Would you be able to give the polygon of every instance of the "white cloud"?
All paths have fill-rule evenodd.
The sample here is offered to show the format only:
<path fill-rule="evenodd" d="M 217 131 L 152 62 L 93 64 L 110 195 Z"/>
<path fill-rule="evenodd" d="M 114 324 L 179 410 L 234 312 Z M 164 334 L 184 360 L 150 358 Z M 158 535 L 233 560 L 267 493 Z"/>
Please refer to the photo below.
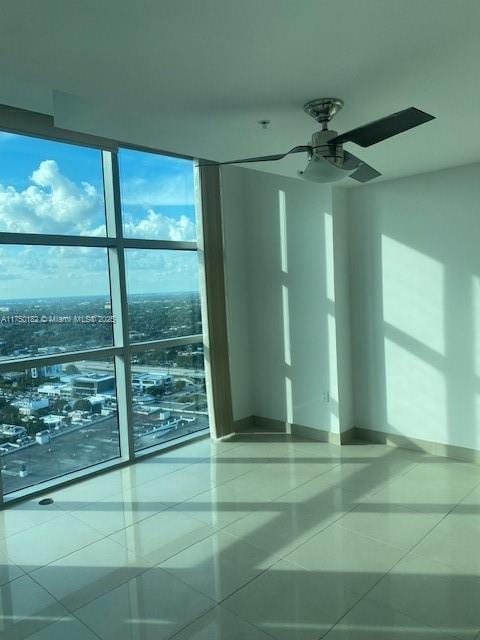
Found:
<path fill-rule="evenodd" d="M 7 299 L 19 297 L 30 297 L 103 294 L 108 295 L 107 250 L 102 248 L 94 248 L 55 246 L 20 246 L 10 245 L 2 247 L 0 254 L 0 271 L 9 275 L 9 279 L 0 283 L 0 299 Z"/>
<path fill-rule="evenodd" d="M 42 233 L 58 233 L 85 234 L 86 230 L 103 217 L 103 199 L 93 186 L 85 182 L 78 186 L 61 174 L 56 162 L 52 160 L 44 160 L 32 174 L 30 179 L 33 184 L 18 192 L 13 186 L 0 185 L 0 230 L 9 232 Z"/>
<path fill-rule="evenodd" d="M 28 297 L 109 294 L 107 250 L 103 248 L 58 246 L 25 246 L 5 245 L 0 247 L 0 299 L 9 299 L 19 297 Z M 175 291 L 192 291 L 198 289 L 198 257 L 196 252 L 185 251 L 128 249 L 126 253 L 128 293 L 156 293 Z M 2 274 L 8 276 L 3 279 Z"/>
<path fill-rule="evenodd" d="M 104 207 L 103 195 L 87 182 L 75 183 L 62 174 L 56 162 L 52 160 L 44 160 L 30 177 L 32 184 L 23 190 L 17 190 L 12 186 L 0 185 L 0 231 L 23 233 L 69 234 L 100 237 L 105 236 Z M 179 241 L 196 239 L 195 223 L 185 215 L 175 218 L 151 208 L 146 208 L 142 218 L 136 219 L 128 215 L 128 206 L 124 233 L 128 237 Z M 184 204 L 190 189 L 185 188 L 185 180 L 179 176 L 162 181 L 160 191 L 142 191 L 145 201 L 153 199 L 164 204 L 173 203 L 176 199 Z"/>
<path fill-rule="evenodd" d="M 177 219 L 161 213 L 156 213 L 153 209 L 149 209 L 145 217 L 135 222 L 131 221 L 126 223 L 124 230 L 125 237 L 134 238 L 159 239 L 177 241 L 196 240 L 196 232 L 195 223 L 185 215 L 182 215 Z"/>
<path fill-rule="evenodd" d="M 139 250 L 127 250 L 126 260 L 128 292 L 133 293 L 144 293 L 168 291 L 193 291 L 198 289 L 198 257 L 196 252 L 185 251 Z"/>
<path fill-rule="evenodd" d="M 101 237 L 105 235 L 103 195 L 87 182 L 76 184 L 61 173 L 55 160 L 44 160 L 31 175 L 31 185 L 22 190 L 0 184 L 0 231 L 23 233 L 75 234 Z M 72 295 L 81 295 L 108 292 L 107 250 L 102 248 L 18 246 L 0 246 L 0 274 L 8 274 L 8 279 L 0 282 L 0 298 Z M 129 281 L 133 292 L 154 292 L 197 289 L 198 283 L 196 254 L 174 251 L 128 250 Z M 138 220 L 130 216 L 125 225 L 125 236 L 178 241 L 196 239 L 195 223 L 185 215 L 175 218 L 149 207 Z"/>
<path fill-rule="evenodd" d="M 193 176 L 188 176 L 183 173 L 179 173 L 154 180 L 147 180 L 143 178 L 138 178 L 122 181 L 122 201 L 125 206 L 132 205 L 140 205 L 146 208 L 162 206 L 175 206 L 188 205 L 190 206 L 194 204 L 193 186 Z"/>

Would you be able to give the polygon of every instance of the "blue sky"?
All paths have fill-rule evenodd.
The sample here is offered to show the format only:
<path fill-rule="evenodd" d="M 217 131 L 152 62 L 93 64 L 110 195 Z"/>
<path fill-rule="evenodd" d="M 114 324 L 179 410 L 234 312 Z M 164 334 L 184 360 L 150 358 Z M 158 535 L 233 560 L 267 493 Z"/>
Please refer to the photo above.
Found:
<path fill-rule="evenodd" d="M 46 233 L 103 236 L 105 232 L 104 205 L 100 151 L 82 147 L 0 132 L 0 231 L 32 233 Z M 123 149 L 119 151 L 124 236 L 151 239 L 196 240 L 192 161 Z M 85 273 L 85 278 L 75 277 L 75 295 L 99 293 L 97 284 L 104 281 L 104 260 L 93 261 L 91 268 L 85 269 L 87 254 L 71 252 L 67 256 L 56 251 L 49 252 L 4 247 L 0 254 L 0 267 L 2 275 L 9 274 L 15 278 L 0 278 L 0 298 L 30 297 L 41 288 L 43 296 L 50 287 L 53 295 L 68 295 L 73 290 L 64 277 L 67 260 L 70 274 Z M 142 282 L 142 291 L 189 291 L 197 288 L 197 271 L 195 262 L 189 259 L 174 261 L 162 252 L 149 252 L 148 261 L 139 253 L 137 259 L 130 259 L 130 282 Z M 44 265 L 44 272 L 38 269 L 44 259 Z"/>

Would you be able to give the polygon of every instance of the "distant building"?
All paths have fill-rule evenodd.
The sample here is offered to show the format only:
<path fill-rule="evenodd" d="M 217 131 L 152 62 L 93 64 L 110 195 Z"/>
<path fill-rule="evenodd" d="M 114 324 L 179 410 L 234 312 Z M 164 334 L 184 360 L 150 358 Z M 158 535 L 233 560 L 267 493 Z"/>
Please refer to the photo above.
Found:
<path fill-rule="evenodd" d="M 21 380 L 26 376 L 23 372 L 15 371 L 13 372 L 6 372 L 2 374 L 3 378 L 10 381 L 15 382 Z"/>
<path fill-rule="evenodd" d="M 72 395 L 77 398 L 86 398 L 92 396 L 96 396 L 102 393 L 111 392 L 115 389 L 115 379 L 113 375 L 109 374 L 92 374 L 94 373 L 84 376 L 78 376 L 73 380 L 72 389 Z"/>
<path fill-rule="evenodd" d="M 4 437 L 15 438 L 17 439 L 23 437 L 27 432 L 26 428 L 20 426 L 5 424 L 0 424 L 0 435 Z"/>
<path fill-rule="evenodd" d="M 161 389 L 166 392 L 171 390 L 172 382 L 172 378 L 170 375 L 164 374 L 139 373 L 132 376 L 132 386 L 134 390 L 143 393 L 154 387 Z"/>
<path fill-rule="evenodd" d="M 62 372 L 62 365 L 58 364 L 53 364 L 40 367 L 32 368 L 30 370 L 31 377 L 35 379 L 40 378 L 50 378 L 59 377 Z"/>
<path fill-rule="evenodd" d="M 42 431 L 37 433 L 36 432 L 35 439 L 37 443 L 42 445 L 47 444 L 50 442 L 50 435 L 48 431 Z"/>
<path fill-rule="evenodd" d="M 10 403 L 14 406 L 18 408 L 21 415 L 28 416 L 35 415 L 49 407 L 48 399 L 39 397 L 34 398 L 26 398 Z"/>
<path fill-rule="evenodd" d="M 46 427 L 50 428 L 54 428 L 62 426 L 64 423 L 64 416 L 51 414 L 41 418 L 42 421 Z"/>
<path fill-rule="evenodd" d="M 0 455 L 3 455 L 15 451 L 19 448 L 18 444 L 7 443 L 3 443 L 0 447 Z"/>
<path fill-rule="evenodd" d="M 105 396 L 101 395 L 95 395 L 85 398 L 91 403 L 92 407 L 99 406 L 103 406 L 103 403 L 104 405 L 106 399 Z"/>
<path fill-rule="evenodd" d="M 38 347 L 36 351 L 40 354 L 51 354 L 62 353 L 66 351 L 65 347 L 55 346 L 49 346 L 45 347 Z"/>
<path fill-rule="evenodd" d="M 60 399 L 70 400 L 72 396 L 72 389 L 71 385 L 67 384 L 53 383 L 38 385 L 37 392 L 41 397 L 45 397 L 51 399 Z"/>

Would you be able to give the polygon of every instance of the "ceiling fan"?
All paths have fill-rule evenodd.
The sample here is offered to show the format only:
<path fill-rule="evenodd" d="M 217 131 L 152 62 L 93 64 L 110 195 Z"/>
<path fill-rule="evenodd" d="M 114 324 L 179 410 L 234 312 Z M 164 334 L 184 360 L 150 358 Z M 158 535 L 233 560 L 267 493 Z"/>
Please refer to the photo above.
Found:
<path fill-rule="evenodd" d="M 314 133 L 310 145 L 297 146 L 283 154 L 249 158 L 217 163 L 200 163 L 199 166 L 213 166 L 281 160 L 288 155 L 298 153 L 308 153 L 308 163 L 306 168 L 298 173 L 303 179 L 320 182 L 333 182 L 348 176 L 360 182 L 367 182 L 381 175 L 378 171 L 351 153 L 343 149 L 343 143 L 353 142 L 363 147 L 367 147 L 432 120 L 433 116 L 414 107 L 410 107 L 339 135 L 336 131 L 328 130 L 328 123 L 343 106 L 343 101 L 336 98 L 322 98 L 309 101 L 304 106 L 304 111 L 321 124 L 322 129 Z"/>

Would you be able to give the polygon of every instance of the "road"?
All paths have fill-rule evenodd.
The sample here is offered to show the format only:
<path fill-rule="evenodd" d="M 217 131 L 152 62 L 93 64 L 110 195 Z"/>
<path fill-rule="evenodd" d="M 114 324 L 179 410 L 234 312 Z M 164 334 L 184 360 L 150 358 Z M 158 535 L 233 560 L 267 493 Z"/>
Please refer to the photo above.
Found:
<path fill-rule="evenodd" d="M 174 377 L 184 376 L 190 378 L 194 378 L 205 379 L 205 374 L 203 369 L 192 369 L 176 367 L 165 367 L 141 365 L 133 365 L 131 368 L 133 373 L 139 373 L 162 374 L 170 375 Z M 87 360 L 82 361 L 89 369 L 103 371 L 114 371 L 114 364 L 109 362 Z"/>

